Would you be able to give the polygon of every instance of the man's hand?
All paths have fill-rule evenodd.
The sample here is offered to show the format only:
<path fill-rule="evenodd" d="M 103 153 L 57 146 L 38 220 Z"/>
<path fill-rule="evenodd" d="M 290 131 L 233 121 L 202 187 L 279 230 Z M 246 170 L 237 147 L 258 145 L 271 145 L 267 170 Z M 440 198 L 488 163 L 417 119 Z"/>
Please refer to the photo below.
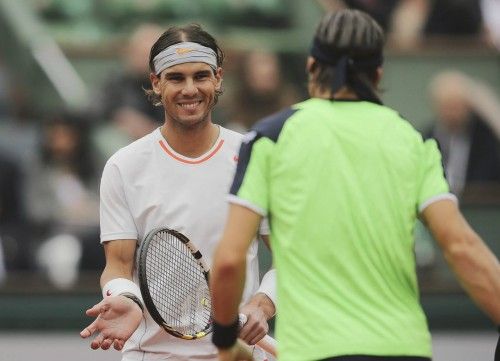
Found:
<path fill-rule="evenodd" d="M 96 349 L 100 348 L 106 350 L 113 346 L 117 350 L 121 350 L 126 342 L 138 327 L 143 317 L 142 311 L 136 303 L 127 297 L 121 296 L 114 296 L 112 297 L 107 297 L 99 303 L 86 311 L 86 315 L 97 318 L 92 323 L 80 332 L 81 338 L 88 338 L 96 332 L 100 332 L 91 343 L 91 348 Z"/>
<path fill-rule="evenodd" d="M 251 347 L 247 345 L 242 341 L 238 339 L 236 343 L 230 348 L 226 349 L 218 349 L 219 361 L 252 361 L 254 360 L 252 356 L 252 351 Z"/>
<path fill-rule="evenodd" d="M 269 327 L 267 321 L 270 318 L 274 315 L 274 305 L 270 299 L 263 293 L 257 293 L 249 302 L 240 308 L 240 313 L 243 313 L 247 317 L 247 321 L 240 331 L 238 337 L 240 338 L 250 345 L 254 345 L 264 337 L 269 332 Z"/>

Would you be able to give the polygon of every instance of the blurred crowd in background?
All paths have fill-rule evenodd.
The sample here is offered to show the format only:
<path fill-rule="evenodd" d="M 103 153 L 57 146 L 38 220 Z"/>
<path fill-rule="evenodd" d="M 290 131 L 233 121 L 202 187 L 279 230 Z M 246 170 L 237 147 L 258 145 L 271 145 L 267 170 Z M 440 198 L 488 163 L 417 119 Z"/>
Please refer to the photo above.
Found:
<path fill-rule="evenodd" d="M 99 70 L 98 81 L 88 81 L 81 75 L 88 88 L 88 99 L 76 106 L 63 103 L 50 109 L 35 106 L 33 98 L 25 95 L 31 79 L 23 79 L 5 48 L 0 51 L 0 283 L 8 280 L 10 275 L 25 272 L 39 272 L 56 288 L 65 289 L 73 287 L 82 271 L 101 270 L 104 265 L 103 251 L 99 243 L 99 181 L 102 168 L 108 157 L 121 147 L 143 136 L 162 124 L 164 117 L 162 109 L 151 105 L 144 92 L 149 86 L 148 56 L 151 45 L 169 25 L 170 12 L 159 7 L 161 2 L 147 1 L 158 5 L 155 11 L 145 11 L 127 27 L 128 12 L 135 2 L 130 1 L 108 1 L 102 11 L 116 10 L 115 30 L 122 35 L 111 49 L 101 49 L 113 65 L 106 71 Z M 443 163 L 452 191 L 460 197 L 468 184 L 476 184 L 498 195 L 500 182 L 500 126 L 499 79 L 488 82 L 453 68 L 451 63 L 449 69 L 428 76 L 428 94 L 412 94 L 409 89 L 407 96 L 426 98 L 431 117 L 420 130 L 425 138 L 432 137 L 439 141 L 443 157 Z M 417 52 L 434 42 L 485 50 L 497 59 L 500 78 L 500 2 L 496 0 L 351 0 L 319 0 L 311 3 L 319 12 L 344 7 L 357 8 L 371 13 L 387 31 L 389 52 Z M 298 52 L 285 52 L 267 47 L 239 47 L 221 37 L 221 43 L 228 56 L 225 66 L 225 92 L 215 110 L 214 116 L 216 123 L 244 133 L 260 118 L 306 98 L 304 63 L 307 52 L 307 44 Z M 290 25 L 280 11 L 272 12 L 260 1 L 242 1 L 248 8 L 238 11 L 237 1 L 206 1 L 213 6 L 212 18 L 217 22 L 217 4 L 226 3 L 226 22 L 253 27 L 274 29 L 278 32 Z M 43 24 L 57 24 L 74 20 L 77 28 L 94 15 L 80 1 L 31 1 L 35 14 Z M 79 45 L 59 32 L 65 49 L 74 50 L 71 59 L 78 58 Z M 190 1 L 164 1 L 172 7 L 175 2 L 185 12 L 197 12 Z M 273 0 L 276 9 L 286 11 L 286 1 Z M 196 13 L 194 20 L 203 24 L 202 14 Z M 2 7 L 9 1 L 1 0 Z"/>

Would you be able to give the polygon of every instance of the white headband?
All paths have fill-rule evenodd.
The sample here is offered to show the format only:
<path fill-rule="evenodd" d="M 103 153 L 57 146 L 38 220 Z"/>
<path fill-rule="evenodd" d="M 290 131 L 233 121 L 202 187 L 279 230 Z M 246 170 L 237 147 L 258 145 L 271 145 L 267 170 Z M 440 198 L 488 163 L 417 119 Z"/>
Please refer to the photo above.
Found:
<path fill-rule="evenodd" d="M 156 73 L 157 76 L 165 69 L 175 65 L 191 62 L 200 62 L 208 64 L 213 70 L 217 70 L 217 63 L 216 54 L 212 49 L 195 42 L 182 42 L 173 45 L 165 49 L 154 57 L 153 61 Z"/>

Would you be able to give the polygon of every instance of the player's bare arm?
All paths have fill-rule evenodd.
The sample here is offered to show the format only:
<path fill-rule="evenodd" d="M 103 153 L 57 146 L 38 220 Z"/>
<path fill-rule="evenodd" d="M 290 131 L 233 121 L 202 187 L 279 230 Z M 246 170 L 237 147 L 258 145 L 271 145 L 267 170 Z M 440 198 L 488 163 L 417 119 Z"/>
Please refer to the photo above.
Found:
<path fill-rule="evenodd" d="M 234 323 L 237 318 L 239 302 L 242 293 L 245 280 L 246 259 L 246 255 L 248 248 L 256 233 L 262 217 L 253 211 L 245 207 L 231 203 L 228 218 L 222 239 L 217 248 L 215 253 L 211 279 L 212 302 L 214 314 L 214 321 L 218 324 L 224 326 L 228 326 Z M 237 348 L 237 343 L 232 346 Z"/>
<path fill-rule="evenodd" d="M 137 242 L 136 240 L 117 240 L 104 243 L 104 249 L 106 261 L 106 264 L 101 277 L 100 283 L 102 287 L 111 280 L 117 278 L 126 278 L 132 281 L 132 275 L 134 264 L 134 260 Z"/>
<path fill-rule="evenodd" d="M 422 213 L 423 218 L 443 252 L 446 259 L 464 288 L 479 306 L 496 324 L 500 324 L 500 265 L 498 260 L 477 234 L 471 228 L 460 212 L 455 202 L 448 200 L 442 200 L 429 205 Z"/>
<path fill-rule="evenodd" d="M 86 315 L 97 318 L 80 333 L 81 337 L 86 338 L 98 332 L 98 334 L 91 343 L 91 348 L 96 349 L 100 348 L 105 350 L 113 346 L 116 350 L 121 350 L 124 344 L 137 328 L 142 320 L 142 310 L 138 303 L 130 298 L 121 294 L 113 295 L 112 289 L 107 289 L 103 300 L 86 311 Z M 115 280 L 122 280 L 121 282 L 132 281 L 132 274 L 136 244 L 136 240 L 117 240 L 104 243 L 106 259 L 106 265 L 101 277 L 101 286 L 104 289 L 109 282 Z"/>

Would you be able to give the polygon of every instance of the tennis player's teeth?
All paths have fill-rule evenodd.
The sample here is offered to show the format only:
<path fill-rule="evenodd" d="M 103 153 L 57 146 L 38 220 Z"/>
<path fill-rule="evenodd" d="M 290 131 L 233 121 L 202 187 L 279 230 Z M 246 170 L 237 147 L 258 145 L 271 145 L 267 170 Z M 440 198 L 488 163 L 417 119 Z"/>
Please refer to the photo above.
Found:
<path fill-rule="evenodd" d="M 197 105 L 201 103 L 199 100 L 198 102 L 188 103 L 182 103 L 181 106 L 186 109 L 194 109 Z"/>

